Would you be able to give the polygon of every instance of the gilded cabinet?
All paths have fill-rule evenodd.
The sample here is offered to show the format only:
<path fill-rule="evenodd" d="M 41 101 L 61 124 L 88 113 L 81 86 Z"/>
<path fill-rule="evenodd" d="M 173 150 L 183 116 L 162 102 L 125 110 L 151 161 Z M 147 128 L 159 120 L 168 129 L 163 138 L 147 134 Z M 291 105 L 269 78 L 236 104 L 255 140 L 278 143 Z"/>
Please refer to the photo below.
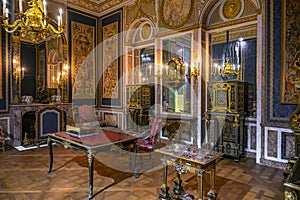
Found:
<path fill-rule="evenodd" d="M 251 83 L 239 81 L 233 81 L 217 82 L 213 81 L 208 83 L 208 106 L 206 115 L 206 119 L 208 131 L 208 146 L 222 152 L 226 155 L 239 159 L 244 153 L 245 144 L 244 123 L 245 116 L 250 113 L 253 108 L 253 94 L 250 92 L 253 91 L 253 84 Z"/>
<path fill-rule="evenodd" d="M 127 107 L 126 105 L 127 113 L 127 118 L 126 122 L 127 126 L 127 129 L 132 129 L 137 130 L 143 126 L 145 125 L 149 125 L 149 111 L 150 107 L 154 104 L 154 86 L 150 84 L 146 84 L 142 85 L 127 85 L 126 87 Z"/>

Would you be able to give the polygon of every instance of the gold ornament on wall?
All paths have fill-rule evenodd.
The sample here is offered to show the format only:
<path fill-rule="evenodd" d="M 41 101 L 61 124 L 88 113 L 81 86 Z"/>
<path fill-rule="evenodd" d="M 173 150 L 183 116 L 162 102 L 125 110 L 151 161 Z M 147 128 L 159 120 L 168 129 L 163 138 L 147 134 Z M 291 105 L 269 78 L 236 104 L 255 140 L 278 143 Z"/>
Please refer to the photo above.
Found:
<path fill-rule="evenodd" d="M 191 15 L 193 10 L 194 0 L 163 0 L 161 7 L 160 15 L 163 23 L 169 27 L 172 28 L 177 28 L 187 23 L 190 18 Z"/>
<path fill-rule="evenodd" d="M 223 14 L 225 18 L 229 19 L 233 19 L 233 18 L 237 17 L 241 10 L 242 4 L 241 6 L 241 1 L 239 0 L 226 0 L 226 1 L 223 6 L 222 11 Z"/>

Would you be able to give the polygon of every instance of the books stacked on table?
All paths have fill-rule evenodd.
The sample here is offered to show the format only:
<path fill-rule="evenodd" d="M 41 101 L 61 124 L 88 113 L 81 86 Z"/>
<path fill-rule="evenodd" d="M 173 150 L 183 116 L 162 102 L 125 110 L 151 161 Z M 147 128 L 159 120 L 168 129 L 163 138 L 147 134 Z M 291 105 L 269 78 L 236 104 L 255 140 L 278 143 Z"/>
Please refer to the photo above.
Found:
<path fill-rule="evenodd" d="M 84 137 L 91 136 L 99 134 L 98 130 L 90 127 L 84 127 L 86 126 L 79 127 L 67 125 L 66 128 L 66 133 L 71 136 L 80 138 Z"/>

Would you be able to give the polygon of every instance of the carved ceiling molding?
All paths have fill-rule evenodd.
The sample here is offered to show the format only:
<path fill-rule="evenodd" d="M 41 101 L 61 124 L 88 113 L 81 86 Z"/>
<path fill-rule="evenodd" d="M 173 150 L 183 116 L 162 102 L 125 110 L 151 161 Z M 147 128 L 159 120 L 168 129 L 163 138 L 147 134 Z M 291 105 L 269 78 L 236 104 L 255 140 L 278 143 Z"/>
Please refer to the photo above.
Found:
<path fill-rule="evenodd" d="M 125 27 L 127 31 L 130 27 L 131 27 L 133 23 L 139 20 L 147 19 L 151 21 L 150 22 L 155 24 L 156 20 L 155 1 L 153 0 L 143 0 L 145 1 L 138 0 L 135 4 L 129 5 L 125 8 L 126 10 L 126 23 Z"/>
<path fill-rule="evenodd" d="M 67 6 L 72 8 L 87 12 L 95 16 L 101 16 L 107 13 L 113 11 L 111 10 L 117 8 L 121 7 L 127 3 L 133 1 L 131 0 L 87 0 L 67 0 Z"/>

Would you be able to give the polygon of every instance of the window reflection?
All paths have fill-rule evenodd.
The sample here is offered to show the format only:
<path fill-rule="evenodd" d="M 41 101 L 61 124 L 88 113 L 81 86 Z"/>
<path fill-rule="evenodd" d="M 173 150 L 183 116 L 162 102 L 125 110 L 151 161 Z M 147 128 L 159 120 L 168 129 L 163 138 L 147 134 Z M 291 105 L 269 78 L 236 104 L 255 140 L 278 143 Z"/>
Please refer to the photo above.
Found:
<path fill-rule="evenodd" d="M 163 75 L 163 87 L 162 85 L 163 95 L 162 99 L 163 101 L 163 108 L 165 112 L 178 113 L 191 113 L 191 96 L 190 92 L 191 88 L 190 74 L 191 52 L 191 38 L 190 34 L 189 34 L 178 37 L 165 39 L 163 41 L 163 67 L 162 71 Z"/>

